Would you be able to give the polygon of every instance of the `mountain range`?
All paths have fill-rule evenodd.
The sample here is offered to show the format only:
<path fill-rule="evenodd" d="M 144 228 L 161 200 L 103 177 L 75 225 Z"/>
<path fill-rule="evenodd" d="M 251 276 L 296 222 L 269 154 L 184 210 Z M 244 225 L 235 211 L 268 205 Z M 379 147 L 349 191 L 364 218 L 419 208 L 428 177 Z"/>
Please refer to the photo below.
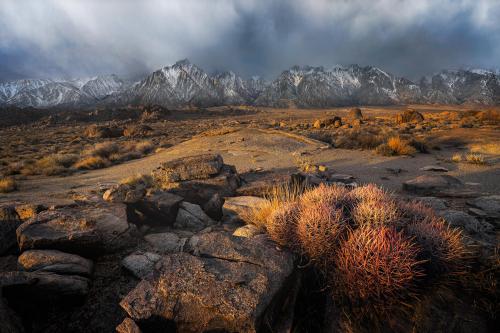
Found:
<path fill-rule="evenodd" d="M 238 105 L 317 107 L 360 105 L 379 105 L 417 103 L 461 104 L 465 103 L 489 105 L 500 105 L 500 71 L 474 69 L 444 70 L 431 76 L 424 77 L 417 82 L 393 75 L 379 68 L 370 66 L 362 67 L 357 65 L 337 66 L 327 69 L 323 67 L 296 66 L 284 71 L 272 81 L 268 82 L 258 77 L 244 79 L 231 71 L 209 74 L 187 60 L 181 60 L 173 65 L 159 69 L 137 82 L 128 82 L 115 75 L 104 75 L 91 78 L 68 80 L 46 79 L 29 79 L 0 83 L 0 105 L 9 106 L 45 108 L 59 106 L 84 107 L 97 106 L 118 106 L 130 104 L 156 104 L 172 108 L 190 105 L 195 106 Z"/>

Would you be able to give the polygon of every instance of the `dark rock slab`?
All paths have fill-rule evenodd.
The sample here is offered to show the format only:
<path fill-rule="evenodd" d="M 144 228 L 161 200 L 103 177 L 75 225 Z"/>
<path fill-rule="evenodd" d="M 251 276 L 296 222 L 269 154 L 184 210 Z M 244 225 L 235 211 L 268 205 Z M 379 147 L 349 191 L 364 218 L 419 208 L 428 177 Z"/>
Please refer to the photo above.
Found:
<path fill-rule="evenodd" d="M 125 318 L 116 328 L 116 332 L 119 333 L 140 333 L 142 332 L 135 322 L 131 319 L 129 318 Z"/>
<path fill-rule="evenodd" d="M 467 201 L 467 203 L 471 206 L 481 210 L 485 213 L 487 218 L 500 219 L 500 195 L 494 195 L 488 196 L 479 197 L 473 200 Z"/>
<path fill-rule="evenodd" d="M 175 182 L 197 179 L 206 179 L 215 175 L 219 174 L 223 165 L 223 160 L 221 156 L 217 154 L 205 154 L 202 155 L 180 158 L 162 164 L 156 169 L 152 173 L 154 179 L 158 184 L 163 185 Z"/>
<path fill-rule="evenodd" d="M 44 271 L 67 275 L 72 275 L 91 276 L 93 269 L 93 263 L 92 261 L 77 255 L 62 252 L 55 250 L 28 250 L 21 254 L 18 259 L 18 264 L 21 269 L 27 271 Z"/>
<path fill-rule="evenodd" d="M 178 212 L 179 206 L 183 199 L 182 197 L 165 191 L 151 191 L 141 199 L 133 203 L 128 203 L 128 211 L 129 221 L 138 224 L 142 224 L 167 226 L 171 226 L 175 221 Z"/>
<path fill-rule="evenodd" d="M 423 175 L 416 178 L 407 181 L 403 183 L 403 189 L 405 191 L 422 195 L 445 195 L 455 190 L 462 189 L 464 186 L 462 182 L 456 178 L 448 175 Z"/>
<path fill-rule="evenodd" d="M 31 249 L 52 249 L 84 256 L 97 256 L 106 253 L 112 253 L 135 244 L 135 239 L 132 234 L 135 228 L 127 222 L 126 206 L 122 204 L 89 204 L 80 206 L 67 207 L 56 210 L 43 211 L 34 218 L 22 224 L 16 231 L 20 251 Z"/>

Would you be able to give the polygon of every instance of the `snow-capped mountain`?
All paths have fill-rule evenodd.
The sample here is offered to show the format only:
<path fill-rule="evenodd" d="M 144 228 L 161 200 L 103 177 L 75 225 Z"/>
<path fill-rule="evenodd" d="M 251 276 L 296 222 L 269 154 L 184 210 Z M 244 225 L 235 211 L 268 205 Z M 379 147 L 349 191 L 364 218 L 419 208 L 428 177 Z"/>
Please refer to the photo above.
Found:
<path fill-rule="evenodd" d="M 48 107 L 64 105 L 71 106 L 91 105 L 108 96 L 121 90 L 125 83 L 115 75 L 99 76 L 94 78 L 72 79 L 71 80 L 27 79 L 4 83 L 0 83 L 0 104 L 20 106 L 21 107 Z"/>
<path fill-rule="evenodd" d="M 257 105 L 271 105 L 278 106 L 292 101 L 295 105 L 303 107 L 322 107 L 342 105 L 371 104 L 392 104 L 414 99 L 418 96 L 419 92 L 418 86 L 407 80 L 396 77 L 376 67 L 360 67 L 355 64 L 347 67 L 337 66 L 327 70 L 322 67 L 301 67 L 295 66 L 283 72 L 256 100 Z"/>
<path fill-rule="evenodd" d="M 0 84 L 0 105 L 47 107 L 64 105 L 75 106 L 145 104 L 155 104 L 175 108 L 189 105 L 198 106 L 206 106 L 238 104 L 251 104 L 263 106 L 278 106 L 321 107 L 357 105 L 378 105 L 408 103 L 431 103 L 454 104 L 470 103 L 491 105 L 500 104 L 500 71 L 477 69 L 447 70 L 423 78 L 417 83 L 402 77 L 398 77 L 379 68 L 370 66 L 363 67 L 356 65 L 334 67 L 326 69 L 322 67 L 296 66 L 282 72 L 276 79 L 269 83 L 258 77 L 244 79 L 233 72 L 221 72 L 211 75 L 185 59 L 155 71 L 141 80 L 132 84 L 128 83 L 114 75 L 101 76 L 68 80 L 22 80 Z"/>
<path fill-rule="evenodd" d="M 500 104 L 500 75 L 492 71 L 475 69 L 473 70 L 446 70 L 429 77 L 425 77 L 420 81 L 420 85 L 422 92 L 422 101 L 429 103 L 458 104 L 467 103 L 488 104 L 486 105 Z"/>

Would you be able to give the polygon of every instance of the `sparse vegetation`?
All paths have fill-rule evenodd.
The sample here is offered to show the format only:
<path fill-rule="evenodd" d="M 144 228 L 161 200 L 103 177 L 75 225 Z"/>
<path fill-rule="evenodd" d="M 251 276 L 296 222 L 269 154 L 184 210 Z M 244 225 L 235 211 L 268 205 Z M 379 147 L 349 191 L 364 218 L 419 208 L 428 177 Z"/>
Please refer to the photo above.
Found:
<path fill-rule="evenodd" d="M 458 163 L 462 161 L 462 154 L 456 153 L 454 154 L 453 155 L 451 159 L 452 162 Z"/>
<path fill-rule="evenodd" d="M 15 180 L 14 179 L 14 178 L 9 177 L 7 178 L 0 178 L 0 193 L 6 193 L 15 191 L 17 189 L 17 185 Z"/>
<path fill-rule="evenodd" d="M 143 174 L 136 174 L 138 175 L 131 176 L 120 180 L 120 184 L 124 184 L 132 186 L 143 185 L 146 187 L 151 187 L 153 183 L 153 179 L 151 175 Z"/>
<path fill-rule="evenodd" d="M 97 169 L 105 167 L 109 165 L 109 160 L 99 156 L 89 156 L 91 157 L 86 157 L 78 161 L 74 166 L 77 169 L 84 170 Z"/>
<path fill-rule="evenodd" d="M 388 138 L 387 143 L 381 145 L 377 147 L 376 151 L 380 154 L 386 156 L 412 155 L 413 155 L 418 151 L 411 145 L 410 141 L 403 139 L 398 136 Z"/>

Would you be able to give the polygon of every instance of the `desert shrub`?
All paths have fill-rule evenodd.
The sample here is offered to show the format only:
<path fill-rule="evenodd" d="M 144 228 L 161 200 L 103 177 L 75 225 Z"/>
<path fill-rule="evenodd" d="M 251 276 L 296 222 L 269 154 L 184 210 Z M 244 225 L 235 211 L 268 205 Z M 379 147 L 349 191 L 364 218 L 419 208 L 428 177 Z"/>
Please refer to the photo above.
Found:
<path fill-rule="evenodd" d="M 428 153 L 429 149 L 428 144 L 424 141 L 420 139 L 415 138 L 411 138 L 413 139 L 409 140 L 409 145 L 416 149 L 416 151 L 417 151 L 421 153 Z"/>
<path fill-rule="evenodd" d="M 458 275 L 464 271 L 466 258 L 468 253 L 466 249 L 461 231 L 457 229 L 449 227 L 443 220 L 436 218 L 426 219 L 426 220 L 409 224 L 405 229 L 406 233 L 418 243 L 421 249 L 419 255 L 421 259 L 425 261 L 427 275 L 434 277 L 445 274 L 452 275 Z"/>
<path fill-rule="evenodd" d="M 388 151 L 390 155 L 414 155 L 417 151 L 410 143 L 410 141 L 404 139 L 398 136 L 393 136 L 388 139 L 386 144 L 387 146 L 387 151 Z"/>
<path fill-rule="evenodd" d="M 74 154 L 52 154 L 41 159 L 36 161 L 37 162 L 27 167 L 31 169 L 31 174 L 41 174 L 49 176 L 54 175 L 62 174 L 68 171 L 68 169 L 78 158 L 78 156 Z"/>
<path fill-rule="evenodd" d="M 349 236 L 340 246 L 335 256 L 335 272 L 334 276 L 336 287 L 335 291 L 346 297 L 353 303 L 361 302 L 391 304 L 403 299 L 414 286 L 417 279 L 423 275 L 421 263 L 418 259 L 418 247 L 408 238 L 390 227 L 381 227 L 365 226 L 350 232 Z"/>
<path fill-rule="evenodd" d="M 399 125 L 400 124 L 411 122 L 421 122 L 425 119 L 424 118 L 422 114 L 414 110 L 407 110 L 403 112 L 396 115 L 396 121 Z"/>
<path fill-rule="evenodd" d="M 451 158 L 451 161 L 457 163 L 461 162 L 462 160 L 462 155 L 459 153 L 454 154 Z"/>
<path fill-rule="evenodd" d="M 481 165 L 486 164 L 486 162 L 483 155 L 475 153 L 468 153 L 465 157 L 465 158 L 468 163 L 477 164 Z"/>
<path fill-rule="evenodd" d="M 9 177 L 7 178 L 0 178 L 0 193 L 6 193 L 15 191 L 17 189 L 17 185 L 15 180 L 14 179 L 14 178 Z"/>
<path fill-rule="evenodd" d="M 105 158 L 98 156 L 91 156 L 89 157 L 85 157 L 78 161 L 74 166 L 77 169 L 81 169 L 79 170 L 86 169 L 96 169 L 106 167 L 111 163 Z"/>
<path fill-rule="evenodd" d="M 337 137 L 334 143 L 335 147 L 347 149 L 373 149 L 383 143 L 386 136 L 386 133 L 377 127 L 364 127 L 363 129 L 357 128 L 350 129 L 342 132 Z"/>
<path fill-rule="evenodd" d="M 492 110 L 484 110 L 486 111 L 481 111 L 476 114 L 476 118 L 479 120 L 484 121 L 489 121 L 496 122 L 500 121 L 500 111 Z"/>
<path fill-rule="evenodd" d="M 109 141 L 108 142 L 104 142 L 95 144 L 94 147 L 83 152 L 83 155 L 99 157 L 106 158 L 110 156 L 112 154 L 119 152 L 119 145 L 113 142 Z"/>
<path fill-rule="evenodd" d="M 154 146 L 154 144 L 150 141 L 143 141 L 135 144 L 134 150 L 140 152 L 141 154 L 145 154 L 149 153 L 153 150 Z"/>

